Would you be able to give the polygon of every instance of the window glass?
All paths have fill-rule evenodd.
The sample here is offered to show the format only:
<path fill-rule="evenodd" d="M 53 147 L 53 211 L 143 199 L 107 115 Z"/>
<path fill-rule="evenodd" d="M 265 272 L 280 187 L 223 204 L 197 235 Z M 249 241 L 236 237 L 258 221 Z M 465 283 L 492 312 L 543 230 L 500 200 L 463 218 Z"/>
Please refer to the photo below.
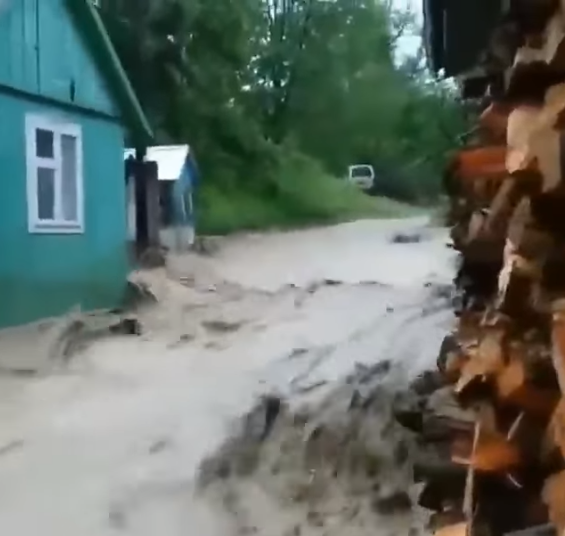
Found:
<path fill-rule="evenodd" d="M 37 170 L 37 194 L 38 218 L 41 220 L 53 220 L 55 217 L 55 170 L 50 168 L 38 167 Z"/>
<path fill-rule="evenodd" d="M 35 134 L 36 156 L 43 158 L 54 158 L 54 134 L 52 131 L 41 129 L 36 129 Z"/>
<path fill-rule="evenodd" d="M 351 174 L 352 177 L 354 178 L 371 177 L 372 173 L 371 168 L 367 166 L 358 166 L 354 168 L 353 167 Z"/>
<path fill-rule="evenodd" d="M 43 118 L 31 115 L 26 120 L 27 163 L 30 183 L 28 187 L 29 203 L 29 212 L 28 219 L 30 232 L 56 232 L 59 226 L 64 233 L 72 229 L 82 233 L 82 183 L 77 182 L 83 178 L 80 166 L 81 137 L 79 127 L 55 122 L 51 123 L 48 117 Z"/>
<path fill-rule="evenodd" d="M 77 204 L 78 200 L 77 181 L 77 141 L 76 137 L 68 135 L 61 135 L 61 157 L 62 161 L 61 178 L 61 191 L 62 213 L 64 221 L 76 221 L 78 218 L 78 209 Z"/>

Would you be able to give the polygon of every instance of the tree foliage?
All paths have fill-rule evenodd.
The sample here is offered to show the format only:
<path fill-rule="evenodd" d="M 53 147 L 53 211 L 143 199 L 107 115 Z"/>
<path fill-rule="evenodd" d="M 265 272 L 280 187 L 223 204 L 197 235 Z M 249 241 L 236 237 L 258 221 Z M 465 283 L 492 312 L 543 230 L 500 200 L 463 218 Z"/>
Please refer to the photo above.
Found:
<path fill-rule="evenodd" d="M 372 0 L 102 0 L 101 13 L 132 82 L 158 134 L 158 142 L 189 142 L 194 148 L 207 181 L 217 184 L 267 191 L 277 188 L 272 178 L 290 153 L 305 155 L 339 177 L 351 163 L 372 163 L 377 170 L 381 192 L 403 199 L 430 199 L 439 192 L 439 178 L 446 155 L 456 144 L 457 135 L 465 130 L 466 116 L 449 88 L 427 78 L 421 51 L 399 62 L 396 54 L 403 32 L 415 26 L 411 12 L 396 12 L 387 3 Z"/>

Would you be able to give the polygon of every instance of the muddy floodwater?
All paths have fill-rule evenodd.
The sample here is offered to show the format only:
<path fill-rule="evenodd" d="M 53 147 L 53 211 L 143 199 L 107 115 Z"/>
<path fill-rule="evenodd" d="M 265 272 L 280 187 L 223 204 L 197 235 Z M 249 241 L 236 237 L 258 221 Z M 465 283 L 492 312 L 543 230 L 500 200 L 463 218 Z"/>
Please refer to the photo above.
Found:
<path fill-rule="evenodd" d="M 12 536 L 229 536 L 255 534 L 259 536 L 401 534 L 419 534 L 423 522 L 412 506 L 408 475 L 412 444 L 391 418 L 391 404 L 412 378 L 434 362 L 442 338 L 453 322 L 448 292 L 454 263 L 443 231 L 429 227 L 424 219 L 397 221 L 365 221 L 298 232 L 243 236 L 221 240 L 211 255 L 171 256 L 167 269 L 134 274 L 158 299 L 138 312 L 142 335 L 116 335 L 87 344 L 63 363 L 41 363 L 36 374 L 11 374 L 5 361 L 29 358 L 40 343 L 33 332 L 0 336 L 0 499 L 0 533 Z"/>

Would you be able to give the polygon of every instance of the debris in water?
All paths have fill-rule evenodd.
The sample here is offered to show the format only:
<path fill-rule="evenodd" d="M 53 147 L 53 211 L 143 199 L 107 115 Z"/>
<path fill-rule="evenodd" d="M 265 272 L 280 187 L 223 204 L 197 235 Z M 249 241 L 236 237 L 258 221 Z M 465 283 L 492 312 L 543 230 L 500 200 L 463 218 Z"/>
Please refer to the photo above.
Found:
<path fill-rule="evenodd" d="M 243 326 L 243 322 L 233 322 L 221 320 L 206 320 L 202 322 L 202 326 L 206 329 L 212 332 L 219 333 L 230 333 L 234 332 L 238 330 Z"/>
<path fill-rule="evenodd" d="M 343 282 L 339 280 L 329 279 L 324 279 L 322 282 L 323 285 L 328 286 L 339 286 L 343 284 Z"/>
<path fill-rule="evenodd" d="M 259 403 L 247 416 L 245 420 L 245 432 L 247 436 L 260 441 L 264 441 L 270 433 L 279 414 L 283 406 L 281 398 L 273 395 L 269 395 L 261 398 Z"/>
<path fill-rule="evenodd" d="M 418 395 L 423 396 L 431 394 L 441 387 L 446 385 L 446 381 L 438 371 L 430 371 L 428 370 L 417 377 L 411 384 L 412 391 Z"/>
<path fill-rule="evenodd" d="M 205 256 L 212 256 L 219 252 L 220 247 L 219 239 L 215 237 L 207 236 L 196 236 L 194 242 L 192 246 L 192 250 L 198 254 Z"/>
<path fill-rule="evenodd" d="M 120 507 L 116 506 L 111 506 L 108 513 L 108 518 L 110 526 L 115 529 L 121 531 L 127 529 L 127 521 L 126 516 L 124 512 Z"/>
<path fill-rule="evenodd" d="M 308 353 L 308 349 L 306 348 L 294 348 L 288 357 L 289 360 L 295 359 L 303 356 Z"/>
<path fill-rule="evenodd" d="M 422 233 L 415 232 L 411 233 L 398 233 L 393 236 L 391 242 L 399 244 L 407 244 L 418 243 L 422 241 L 423 237 Z"/>
<path fill-rule="evenodd" d="M 178 339 L 178 340 L 173 342 L 168 345 L 168 348 L 172 349 L 180 347 L 191 342 L 195 339 L 195 334 L 186 333 L 181 335 Z"/>
<path fill-rule="evenodd" d="M 152 444 L 150 448 L 149 449 L 149 453 L 152 454 L 157 454 L 167 449 L 170 445 L 170 441 L 166 439 L 161 439 Z"/>
<path fill-rule="evenodd" d="M 318 530 L 331 532 L 334 526 L 343 528 L 343 534 L 349 534 L 345 528 L 354 525 L 368 529 L 353 534 L 363 536 L 371 534 L 385 516 L 392 532 L 407 533 L 415 522 L 412 513 L 411 460 L 414 447 L 411 435 L 395 421 L 394 408 L 398 387 L 386 382 L 392 366 L 389 361 L 370 367 L 358 365 L 348 381 L 339 382 L 326 397 L 314 405 L 295 409 L 279 396 L 273 395 L 262 399 L 240 420 L 237 432 L 200 466 L 199 490 L 211 497 L 237 496 L 228 515 L 239 516 L 263 534 L 275 521 L 262 510 L 271 508 L 286 521 L 280 525 L 282 534 L 318 534 Z"/>
<path fill-rule="evenodd" d="M 302 387 L 297 388 L 296 391 L 297 394 L 307 394 L 317 389 L 326 385 L 328 381 L 322 380 L 319 381 L 314 383 L 313 384 Z"/>
<path fill-rule="evenodd" d="M 0 447 L 0 455 L 5 455 L 14 451 L 17 450 L 21 449 L 24 445 L 24 441 L 21 439 L 16 439 L 18 440 L 13 440 L 4 445 Z"/>
<path fill-rule="evenodd" d="M 134 310 L 144 305 L 154 304 L 158 301 L 156 296 L 151 289 L 147 282 L 137 279 L 132 275 L 128 279 L 122 302 L 122 308 L 125 310 Z"/>
<path fill-rule="evenodd" d="M 141 254 L 139 258 L 138 263 L 142 268 L 152 269 L 164 267 L 166 264 L 166 250 L 161 247 L 149 247 Z"/>
<path fill-rule="evenodd" d="M 132 335 L 136 335 L 138 336 L 142 334 L 142 328 L 141 324 L 137 318 L 131 317 L 127 317 L 121 319 L 109 327 L 109 332 L 113 334 Z"/>
<path fill-rule="evenodd" d="M 412 502 L 407 492 L 405 491 L 394 491 L 383 496 L 375 498 L 372 504 L 376 511 L 382 514 L 388 514 L 410 510 L 412 506 Z"/>

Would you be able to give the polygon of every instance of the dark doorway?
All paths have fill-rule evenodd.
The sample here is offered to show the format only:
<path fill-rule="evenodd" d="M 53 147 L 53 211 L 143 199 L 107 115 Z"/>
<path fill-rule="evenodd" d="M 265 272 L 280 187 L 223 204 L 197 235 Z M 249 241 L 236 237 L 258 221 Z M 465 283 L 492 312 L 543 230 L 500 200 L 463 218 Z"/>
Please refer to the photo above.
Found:
<path fill-rule="evenodd" d="M 148 249 L 159 248 L 160 198 L 156 162 L 139 161 L 132 157 L 125 160 L 126 202 L 126 211 L 128 215 L 128 230 L 131 253 L 136 260 L 141 258 Z"/>

